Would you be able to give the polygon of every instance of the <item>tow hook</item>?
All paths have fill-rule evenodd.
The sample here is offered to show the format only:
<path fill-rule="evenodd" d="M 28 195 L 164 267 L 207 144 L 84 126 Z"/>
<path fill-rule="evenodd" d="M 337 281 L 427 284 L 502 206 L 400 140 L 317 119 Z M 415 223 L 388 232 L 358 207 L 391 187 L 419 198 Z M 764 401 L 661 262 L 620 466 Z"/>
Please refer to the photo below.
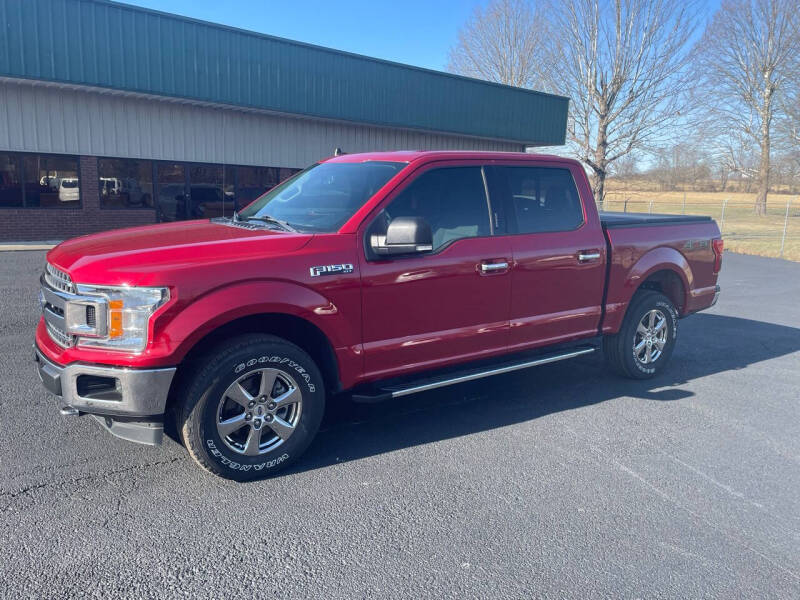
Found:
<path fill-rule="evenodd" d="M 79 416 L 80 412 L 76 409 L 70 406 L 61 406 L 59 411 L 62 416 Z"/>

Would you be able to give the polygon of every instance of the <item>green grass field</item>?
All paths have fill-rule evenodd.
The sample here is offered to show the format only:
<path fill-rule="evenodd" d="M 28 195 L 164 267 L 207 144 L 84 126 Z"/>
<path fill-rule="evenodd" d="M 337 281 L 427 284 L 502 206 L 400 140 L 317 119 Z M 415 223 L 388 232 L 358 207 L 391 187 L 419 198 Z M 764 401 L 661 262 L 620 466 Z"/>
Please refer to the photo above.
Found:
<path fill-rule="evenodd" d="M 682 191 L 668 192 L 613 189 L 606 194 L 605 210 L 616 211 L 708 215 L 715 219 L 721 227 L 726 249 L 735 252 L 773 257 L 779 257 L 781 252 L 781 241 L 786 223 L 786 234 L 783 251 L 783 258 L 800 262 L 800 197 L 783 194 L 771 194 L 768 198 L 766 216 L 758 217 L 754 212 L 755 194 L 733 192 L 727 193 L 686 192 L 685 197 Z M 790 202 L 788 219 L 786 218 L 787 202 Z"/>

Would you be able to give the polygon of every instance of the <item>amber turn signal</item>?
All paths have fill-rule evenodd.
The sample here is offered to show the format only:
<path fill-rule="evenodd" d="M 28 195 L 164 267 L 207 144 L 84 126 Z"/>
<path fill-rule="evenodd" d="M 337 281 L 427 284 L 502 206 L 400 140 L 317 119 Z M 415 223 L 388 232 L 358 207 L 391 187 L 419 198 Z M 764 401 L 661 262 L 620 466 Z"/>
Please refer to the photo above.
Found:
<path fill-rule="evenodd" d="M 123 316 L 122 311 L 124 304 L 123 300 L 112 300 L 108 302 L 109 310 L 109 322 L 108 337 L 113 339 L 123 336 Z"/>

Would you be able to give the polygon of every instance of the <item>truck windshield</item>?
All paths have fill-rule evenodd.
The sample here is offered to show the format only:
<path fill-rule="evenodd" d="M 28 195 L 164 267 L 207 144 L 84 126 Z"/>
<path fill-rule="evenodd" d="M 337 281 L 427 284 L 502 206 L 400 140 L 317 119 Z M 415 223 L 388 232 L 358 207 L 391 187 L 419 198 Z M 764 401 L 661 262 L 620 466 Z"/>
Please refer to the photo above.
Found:
<path fill-rule="evenodd" d="M 321 163 L 313 165 L 260 196 L 238 214 L 240 220 L 268 218 L 288 224 L 293 230 L 331 233 L 336 231 L 372 196 L 390 179 L 407 165 L 407 163 L 383 161 L 367 161 L 358 163 Z"/>

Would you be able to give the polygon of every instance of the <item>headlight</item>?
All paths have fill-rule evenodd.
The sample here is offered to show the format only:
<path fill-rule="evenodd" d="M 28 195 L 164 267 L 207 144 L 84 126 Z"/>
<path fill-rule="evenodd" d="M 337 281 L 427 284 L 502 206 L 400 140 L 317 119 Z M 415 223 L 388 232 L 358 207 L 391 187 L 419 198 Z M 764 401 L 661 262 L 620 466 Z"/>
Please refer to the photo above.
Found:
<path fill-rule="evenodd" d="M 77 289 L 80 298 L 66 303 L 65 314 L 67 333 L 78 337 L 78 346 L 138 352 L 146 348 L 150 318 L 157 308 L 164 304 L 169 298 L 169 288 L 113 287 L 103 287 L 78 284 Z"/>

